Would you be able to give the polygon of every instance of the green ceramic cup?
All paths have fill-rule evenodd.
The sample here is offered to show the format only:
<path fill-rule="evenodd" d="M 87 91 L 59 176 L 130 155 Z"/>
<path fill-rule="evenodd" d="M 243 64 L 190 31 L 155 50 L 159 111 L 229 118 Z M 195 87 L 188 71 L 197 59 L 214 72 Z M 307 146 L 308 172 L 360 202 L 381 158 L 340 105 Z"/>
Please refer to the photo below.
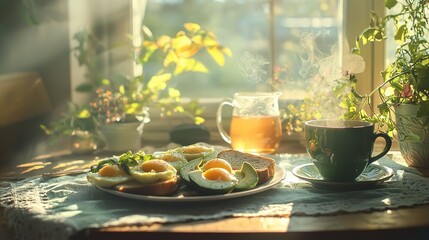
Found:
<path fill-rule="evenodd" d="M 312 120 L 305 122 L 305 129 L 306 149 L 323 178 L 328 181 L 346 182 L 354 181 L 364 170 L 368 165 L 387 154 L 391 147 L 392 142 L 390 137 L 386 134 L 382 133 L 374 133 L 374 125 L 370 123 L 358 120 Z M 372 157 L 375 140 L 380 137 L 385 139 L 385 146 L 382 152 Z"/>

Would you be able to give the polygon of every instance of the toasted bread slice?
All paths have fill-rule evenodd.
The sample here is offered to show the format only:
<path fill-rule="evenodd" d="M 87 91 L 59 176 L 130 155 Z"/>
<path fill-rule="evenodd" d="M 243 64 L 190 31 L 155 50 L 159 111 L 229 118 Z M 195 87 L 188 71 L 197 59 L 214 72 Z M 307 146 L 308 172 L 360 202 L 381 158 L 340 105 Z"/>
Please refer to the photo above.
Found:
<path fill-rule="evenodd" d="M 218 153 L 217 157 L 225 160 L 229 162 L 233 169 L 236 170 L 240 169 L 243 163 L 243 162 L 247 162 L 253 166 L 256 170 L 258 174 L 259 178 L 258 185 L 266 182 L 274 176 L 275 172 L 275 160 L 271 158 L 248 153 L 241 152 L 236 150 L 228 149 L 230 150 L 224 150 Z"/>
<path fill-rule="evenodd" d="M 179 177 L 177 175 L 173 178 L 165 181 L 148 184 L 144 184 L 136 181 L 133 181 L 117 185 L 115 188 L 118 191 L 124 192 L 144 195 L 161 196 L 170 195 L 174 193 L 178 188 Z"/>

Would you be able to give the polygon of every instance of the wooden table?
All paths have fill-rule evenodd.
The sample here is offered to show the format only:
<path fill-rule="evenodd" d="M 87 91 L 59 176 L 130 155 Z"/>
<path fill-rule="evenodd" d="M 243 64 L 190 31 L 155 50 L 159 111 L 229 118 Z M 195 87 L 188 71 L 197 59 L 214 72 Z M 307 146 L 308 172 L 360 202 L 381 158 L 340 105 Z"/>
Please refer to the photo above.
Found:
<path fill-rule="evenodd" d="M 259 218 L 231 218 L 218 220 L 164 225 L 159 224 L 141 227 L 122 227 L 99 229 L 94 229 L 77 235 L 72 239 L 124 239 L 128 238 L 161 239 L 250 239 L 265 239 L 269 240 L 280 239 L 392 239 L 429 239 L 429 204 L 417 207 L 385 211 L 365 213 L 344 214 L 332 216 L 295 216 L 288 218 L 263 217 Z"/>
<path fill-rule="evenodd" d="M 172 224 L 156 224 L 149 226 L 115 227 L 85 230 L 75 235 L 72 239 L 169 239 L 244 239 L 248 240 L 255 239 L 372 239 L 429 239 L 429 205 L 423 205 L 412 207 L 392 210 L 342 214 L 338 214 L 330 216 L 297 216 L 278 218 L 274 217 L 234 218 L 228 218 L 216 220 L 191 222 Z M 82 161 L 89 165 L 88 156 L 73 156 L 72 160 L 66 156 L 62 156 L 59 152 L 59 156 L 42 156 L 31 161 L 18 163 L 11 167 L 1 167 L 0 177 L 25 177 L 59 169 L 77 170 L 73 166 L 73 162 L 82 167 Z M 0 239 L 12 239 L 12 233 L 7 229 L 4 218 L 0 216 Z"/>

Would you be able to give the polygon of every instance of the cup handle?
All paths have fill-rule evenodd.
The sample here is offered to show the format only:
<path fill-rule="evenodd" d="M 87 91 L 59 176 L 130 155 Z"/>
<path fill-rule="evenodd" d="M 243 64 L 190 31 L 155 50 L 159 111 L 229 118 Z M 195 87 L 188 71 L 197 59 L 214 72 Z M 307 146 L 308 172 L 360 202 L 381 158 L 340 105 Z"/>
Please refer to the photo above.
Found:
<path fill-rule="evenodd" d="M 233 107 L 232 100 L 228 99 L 224 99 L 226 100 L 222 100 L 222 101 L 218 107 L 216 121 L 219 132 L 222 138 L 229 144 L 231 144 L 231 139 L 227 132 L 224 129 L 222 123 L 222 112 L 223 106 L 228 105 L 232 107 Z"/>
<path fill-rule="evenodd" d="M 381 137 L 385 139 L 385 142 L 386 144 L 382 152 L 375 156 L 370 158 L 369 163 L 367 164 L 369 164 L 379 159 L 385 155 L 387 154 L 390 149 L 392 144 L 392 140 L 391 139 L 387 134 L 383 133 L 378 133 L 374 135 L 373 145 L 378 137 Z"/>

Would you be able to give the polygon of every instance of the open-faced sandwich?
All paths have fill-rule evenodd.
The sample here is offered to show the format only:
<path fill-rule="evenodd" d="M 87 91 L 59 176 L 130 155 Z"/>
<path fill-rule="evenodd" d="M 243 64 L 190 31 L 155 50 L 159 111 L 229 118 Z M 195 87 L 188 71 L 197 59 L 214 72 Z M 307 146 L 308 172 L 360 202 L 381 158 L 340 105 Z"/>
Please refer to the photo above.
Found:
<path fill-rule="evenodd" d="M 254 188 L 259 184 L 265 183 L 275 175 L 275 163 L 273 159 L 232 150 L 217 152 L 212 148 L 198 145 L 190 145 L 152 154 L 146 154 L 142 152 L 133 153 L 129 152 L 101 161 L 91 169 L 87 176 L 88 181 L 97 186 L 136 194 L 160 196 L 174 194 L 179 188 L 179 183 L 186 188 L 192 189 L 203 195 L 212 194 L 223 194 L 235 191 L 242 191 Z"/>
<path fill-rule="evenodd" d="M 106 160 L 101 161 L 96 165 L 91 167 L 90 171 L 87 175 L 88 181 L 94 185 L 106 188 L 112 188 L 122 192 L 134 193 L 148 195 L 169 195 L 176 191 L 178 187 L 179 179 L 177 176 L 177 170 L 166 161 L 159 159 L 153 159 L 152 155 L 147 155 L 142 152 L 133 153 L 127 152 L 118 157 L 114 156 Z"/>
<path fill-rule="evenodd" d="M 248 190 L 254 188 L 258 185 L 265 183 L 271 179 L 275 173 L 275 160 L 271 158 L 233 150 L 224 150 L 219 152 L 216 157 L 204 160 L 198 159 L 193 160 L 183 167 L 179 173 L 182 179 L 202 194 L 214 194 L 227 193 L 233 191 L 239 191 Z"/>

